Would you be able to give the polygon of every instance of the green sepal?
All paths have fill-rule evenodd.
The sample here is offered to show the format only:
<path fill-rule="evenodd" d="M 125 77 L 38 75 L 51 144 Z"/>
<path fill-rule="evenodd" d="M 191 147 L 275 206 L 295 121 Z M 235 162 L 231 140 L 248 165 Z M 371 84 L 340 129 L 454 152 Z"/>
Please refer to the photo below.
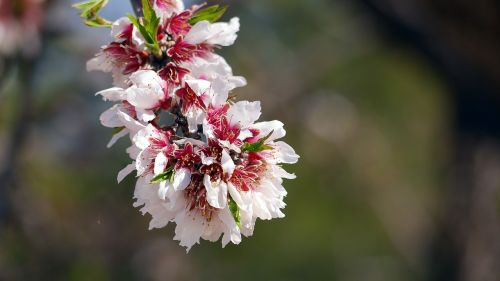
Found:
<path fill-rule="evenodd" d="M 79 10 L 81 10 L 80 17 L 83 18 L 86 25 L 92 27 L 106 27 L 108 28 L 112 26 L 112 23 L 98 15 L 99 11 L 108 3 L 108 0 L 92 0 L 88 1 L 77 3 L 71 6 Z"/>
<path fill-rule="evenodd" d="M 167 180 L 172 181 L 174 176 L 175 172 L 173 169 L 173 165 L 172 167 L 167 168 L 167 170 L 160 174 L 154 177 L 150 182 L 152 184 L 156 184 Z"/>
<path fill-rule="evenodd" d="M 220 7 L 219 5 L 213 5 L 195 12 L 189 20 L 188 22 L 191 26 L 201 21 L 206 20 L 213 23 L 214 22 L 218 21 L 226 11 L 229 7 L 227 6 Z"/>
<path fill-rule="evenodd" d="M 103 22 L 102 19 L 96 18 L 98 19 L 89 20 L 85 20 L 84 22 L 87 26 L 91 27 L 104 28 L 109 28 L 113 25 L 111 23 L 107 22 Z"/>
<path fill-rule="evenodd" d="M 238 227 L 241 227 L 241 216 L 239 207 L 235 201 L 230 197 L 229 196 L 228 206 L 231 213 Z"/>
<path fill-rule="evenodd" d="M 272 135 L 274 131 L 271 131 L 269 134 L 264 137 L 260 139 L 256 142 L 252 143 L 247 143 L 245 142 L 242 147 L 242 152 L 260 152 L 266 150 L 270 150 L 274 148 L 270 146 L 265 144 L 265 141 Z"/>

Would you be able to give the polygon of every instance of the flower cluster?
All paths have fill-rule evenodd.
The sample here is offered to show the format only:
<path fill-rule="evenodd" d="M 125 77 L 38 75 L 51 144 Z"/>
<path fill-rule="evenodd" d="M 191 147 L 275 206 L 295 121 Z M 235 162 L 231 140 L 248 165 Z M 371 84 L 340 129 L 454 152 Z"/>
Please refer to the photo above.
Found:
<path fill-rule="evenodd" d="M 132 172 L 137 171 L 134 205 L 152 216 L 149 228 L 162 228 L 169 222 L 176 222 L 175 237 L 188 250 L 201 239 L 216 241 L 222 236 L 222 245 L 240 243 L 242 236 L 252 235 L 257 218 L 265 220 L 284 217 L 282 210 L 285 206 L 283 200 L 287 193 L 282 184 L 283 178 L 292 179 L 296 177 L 281 168 L 281 163 L 296 163 L 299 157 L 290 146 L 278 140 L 286 135 L 280 121 L 257 122 L 261 114 L 260 102 L 236 101 L 230 93 L 235 89 L 246 85 L 246 79 L 233 74 L 225 59 L 214 52 L 217 48 L 234 44 L 239 28 L 239 18 L 234 18 L 227 22 L 217 22 L 225 9 L 218 6 L 202 7 L 197 5 L 185 10 L 182 1 L 170 0 L 143 1 L 143 15 L 140 19 L 132 16 L 120 19 L 111 24 L 113 41 L 104 47 L 88 64 L 88 69 L 112 73 L 115 87 L 96 93 L 106 100 L 116 103 L 101 115 L 100 120 L 104 126 L 115 129 L 115 133 L 108 146 L 112 145 L 120 138 L 128 135 L 133 144 L 126 151 L 134 161 L 118 173 L 118 182 Z"/>
<path fill-rule="evenodd" d="M 43 0 L 0 0 L 0 55 L 4 55 L 9 56 L 14 54 L 17 50 L 21 50 L 26 55 L 30 55 L 38 51 L 40 45 L 39 32 L 42 16 L 42 4 Z"/>

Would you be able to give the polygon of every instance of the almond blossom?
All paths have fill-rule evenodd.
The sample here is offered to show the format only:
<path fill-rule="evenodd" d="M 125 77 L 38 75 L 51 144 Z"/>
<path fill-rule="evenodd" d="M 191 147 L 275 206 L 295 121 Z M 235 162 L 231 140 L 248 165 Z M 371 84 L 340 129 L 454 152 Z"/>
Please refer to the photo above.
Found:
<path fill-rule="evenodd" d="M 283 185 L 283 179 L 294 179 L 294 175 L 285 171 L 280 165 L 297 163 L 299 157 L 289 145 L 280 140 L 286 133 L 280 121 L 258 122 L 261 115 L 261 102 L 234 101 L 231 92 L 247 83 L 243 77 L 235 76 L 225 59 L 215 53 L 216 49 L 232 45 L 235 41 L 240 27 L 238 17 L 226 22 L 217 22 L 226 8 L 196 6 L 186 9 L 180 0 L 152 0 L 144 8 L 144 17 L 139 19 L 134 17 L 122 18 L 110 24 L 112 40 L 88 64 L 88 69 L 111 73 L 114 79 L 114 87 L 98 92 L 103 99 L 115 103 L 100 118 L 103 125 L 116 131 L 108 146 L 127 135 L 132 145 L 126 150 L 132 162 L 118 173 L 118 182 L 134 171 L 137 179 L 134 195 L 134 206 L 139 207 L 142 213 L 151 215 L 150 229 L 165 227 L 170 221 L 176 224 L 174 239 L 188 250 L 201 240 L 218 241 L 222 236 L 222 245 L 239 244 L 244 236 L 251 236 L 257 219 L 266 220 L 283 217 L 284 199 L 287 193 Z M 104 0 L 91 0 L 96 6 Z"/>

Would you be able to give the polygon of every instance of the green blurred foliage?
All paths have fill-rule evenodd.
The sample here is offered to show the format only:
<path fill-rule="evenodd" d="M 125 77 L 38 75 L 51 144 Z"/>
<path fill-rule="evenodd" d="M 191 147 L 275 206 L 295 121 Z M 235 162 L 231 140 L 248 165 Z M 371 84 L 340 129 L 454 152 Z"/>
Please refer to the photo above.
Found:
<path fill-rule="evenodd" d="M 0 277 L 6 280 L 304 280 L 378 281 L 425 280 L 426 247 L 432 234 L 440 199 L 441 171 L 446 154 L 449 115 L 445 89 L 434 71 L 419 56 L 402 46 L 393 45 L 381 39 L 362 10 L 343 1 L 233 1 L 225 16 L 240 16 L 242 26 L 237 45 L 220 51 L 233 66 L 235 73 L 248 77 L 249 85 L 237 93 L 240 99 L 262 100 L 265 119 L 281 119 L 289 132 L 286 139 L 302 157 L 299 164 L 286 168 L 298 176 L 297 180 L 287 181 L 286 218 L 272 221 L 258 221 L 253 237 L 246 239 L 238 246 L 230 245 L 223 250 L 219 243 L 203 242 L 187 253 L 173 240 L 173 225 L 164 229 L 148 231 L 148 218 L 132 207 L 133 176 L 118 186 L 115 180 L 116 173 L 128 163 L 125 140 L 111 149 L 104 148 L 112 133 L 99 125 L 98 116 L 108 105 L 92 94 L 110 86 L 110 80 L 101 74 L 85 73 L 85 63 L 104 41 L 103 32 L 72 24 L 67 35 L 49 41 L 37 67 L 35 117 L 18 171 L 18 184 L 12 196 L 19 224 L 1 230 Z M 25 81 L 17 81 L 14 75 L 0 97 L 0 144 L 4 142 L 15 115 L 17 100 L 16 85 Z M 56 10 L 66 14 L 72 12 L 63 1 Z M 112 0 L 110 10 L 122 4 Z M 75 15 L 64 18 L 73 21 L 79 20 Z"/>

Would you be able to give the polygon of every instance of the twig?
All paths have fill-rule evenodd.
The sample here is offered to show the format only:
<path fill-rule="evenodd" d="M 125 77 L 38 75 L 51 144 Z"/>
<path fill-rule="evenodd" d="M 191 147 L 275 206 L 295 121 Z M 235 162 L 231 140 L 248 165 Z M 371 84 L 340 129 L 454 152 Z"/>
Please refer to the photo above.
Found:
<path fill-rule="evenodd" d="M 141 5 L 141 0 L 131 0 L 131 3 L 135 13 L 137 17 L 139 17 L 143 15 L 142 4 Z"/>

